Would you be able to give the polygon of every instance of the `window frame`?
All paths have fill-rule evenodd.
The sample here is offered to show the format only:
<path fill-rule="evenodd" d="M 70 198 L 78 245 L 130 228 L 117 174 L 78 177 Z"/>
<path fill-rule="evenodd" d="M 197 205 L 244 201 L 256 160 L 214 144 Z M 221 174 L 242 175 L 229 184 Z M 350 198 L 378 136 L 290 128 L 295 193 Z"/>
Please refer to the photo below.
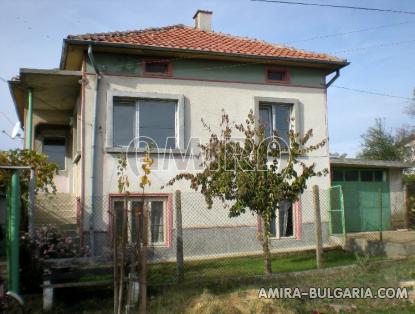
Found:
<path fill-rule="evenodd" d="M 254 96 L 255 116 L 257 117 L 256 123 L 260 124 L 259 115 L 259 108 L 261 103 L 276 103 L 284 105 L 292 105 L 290 118 L 294 118 L 294 123 L 291 122 L 290 125 L 294 127 L 294 131 L 301 136 L 305 135 L 304 134 L 304 124 L 303 109 L 303 105 L 298 99 L 294 98 L 284 98 L 272 97 Z"/>
<path fill-rule="evenodd" d="M 149 247 L 166 247 L 170 248 L 172 244 L 173 214 L 172 213 L 172 194 L 159 194 L 155 193 L 153 194 L 145 194 L 145 200 L 149 202 L 149 206 L 150 208 L 149 212 L 148 231 L 148 241 Z M 157 242 L 155 243 L 151 242 L 151 202 L 156 202 L 160 202 L 159 201 L 163 202 L 163 242 Z M 144 201 L 142 194 L 138 194 L 132 193 L 128 198 L 127 202 L 128 212 L 128 230 L 130 230 L 128 233 L 128 243 L 132 243 L 132 235 L 131 231 L 132 229 L 132 203 L 135 201 L 140 202 Z M 115 202 L 123 202 L 123 196 L 120 194 L 111 194 L 109 203 L 111 207 L 109 209 L 109 214 L 113 211 Z M 114 222 L 111 218 L 108 230 L 112 237 L 112 225 Z"/>
<path fill-rule="evenodd" d="M 132 98 L 132 104 L 133 102 L 135 107 L 134 128 L 134 138 L 140 138 L 140 105 L 142 101 L 145 101 L 149 99 L 146 99 L 142 98 L 138 99 Z M 175 147 L 173 147 L 173 149 L 177 149 L 178 127 L 178 117 L 177 119 L 178 111 L 178 107 L 177 100 L 174 106 L 174 108 L 175 113 L 174 114 L 174 118 L 175 132 L 174 136 L 175 140 Z M 115 147 L 126 148 L 130 146 L 124 146 L 116 145 L 118 146 L 113 146 Z M 139 147 L 136 142 L 134 148 L 139 148 Z M 165 147 L 156 147 L 159 149 L 165 149 Z M 168 100 L 160 100 L 160 102 L 166 101 Z M 113 132 L 115 132 L 114 127 L 114 123 L 113 126 Z M 155 102 L 157 100 L 151 99 Z"/>
<path fill-rule="evenodd" d="M 47 155 L 44 151 L 45 145 L 45 140 L 59 140 L 63 139 L 64 141 L 64 159 L 63 157 L 64 163 L 64 168 L 59 168 L 59 171 L 66 171 L 68 168 L 68 163 L 67 159 L 68 151 L 68 136 L 62 135 L 51 135 L 47 134 L 42 137 L 41 144 L 42 145 L 41 149 L 41 153 Z M 48 163 L 49 161 L 49 155 L 48 157 Z"/>
<path fill-rule="evenodd" d="M 271 235 L 270 240 L 292 239 L 297 239 L 297 233 L 296 235 L 297 230 L 296 225 L 297 225 L 296 216 L 296 212 L 295 203 L 291 203 L 292 219 L 292 226 L 293 234 L 290 236 L 281 236 L 280 231 L 280 224 L 279 226 L 280 220 L 279 213 L 279 209 L 276 210 L 275 219 L 275 225 L 276 235 L 275 237 Z"/>
<path fill-rule="evenodd" d="M 170 61 L 161 60 L 157 59 L 145 59 L 143 63 L 143 76 L 150 77 L 172 77 L 172 62 Z M 158 63 L 167 64 L 167 68 L 166 72 L 147 72 L 147 64 L 151 64 L 152 63 Z"/>
<path fill-rule="evenodd" d="M 293 118 L 295 107 L 294 109 L 294 104 L 290 103 L 273 102 L 261 101 L 260 101 L 258 105 L 258 112 L 260 112 L 261 107 L 265 108 L 266 107 L 270 109 L 270 111 L 269 109 L 271 115 L 269 123 L 270 122 L 272 122 L 271 129 L 272 132 L 271 137 L 276 128 L 277 122 L 276 107 L 279 106 L 289 107 L 290 113 L 289 111 L 289 115 L 290 121 L 288 121 L 288 131 L 290 130 L 293 125 L 292 126 L 291 119 Z M 290 142 L 286 144 L 290 145 Z M 295 126 L 294 124 L 294 128 L 295 130 Z"/>
<path fill-rule="evenodd" d="M 158 152 L 171 151 L 184 152 L 184 119 L 185 121 L 184 112 L 184 95 L 174 94 L 151 93 L 147 93 L 124 91 L 109 90 L 107 93 L 107 108 L 106 123 L 107 127 L 106 138 L 106 152 L 114 152 L 125 151 L 126 146 L 115 146 L 114 139 L 114 130 L 113 117 L 115 98 L 119 97 L 122 98 L 130 98 L 137 101 L 144 99 L 166 101 L 176 101 L 175 122 L 175 131 L 176 143 L 175 148 L 169 148 L 165 150 L 164 147 L 159 148 Z M 132 151 L 135 152 L 142 152 L 146 151 L 146 148 L 134 147 Z M 139 121 L 139 117 L 136 109 L 136 121 Z M 139 126 L 137 123 L 135 129 L 139 130 Z"/>
<path fill-rule="evenodd" d="M 290 84 L 291 82 L 291 75 L 289 69 L 287 68 L 282 67 L 266 66 L 264 76 L 265 74 L 265 82 L 271 84 Z M 277 80 L 269 79 L 269 72 L 283 72 L 284 74 L 284 79 L 282 80 Z"/>

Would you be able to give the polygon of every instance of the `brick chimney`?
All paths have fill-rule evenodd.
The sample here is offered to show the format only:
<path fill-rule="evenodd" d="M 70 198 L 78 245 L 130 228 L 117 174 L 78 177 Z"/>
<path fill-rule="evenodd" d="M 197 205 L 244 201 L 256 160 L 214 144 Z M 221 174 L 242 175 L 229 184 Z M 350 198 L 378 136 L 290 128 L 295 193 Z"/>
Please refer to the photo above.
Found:
<path fill-rule="evenodd" d="M 208 31 L 212 31 L 212 16 L 213 12 L 212 11 L 198 10 L 197 11 L 193 17 L 193 18 L 195 21 L 195 28 L 198 29 Z"/>

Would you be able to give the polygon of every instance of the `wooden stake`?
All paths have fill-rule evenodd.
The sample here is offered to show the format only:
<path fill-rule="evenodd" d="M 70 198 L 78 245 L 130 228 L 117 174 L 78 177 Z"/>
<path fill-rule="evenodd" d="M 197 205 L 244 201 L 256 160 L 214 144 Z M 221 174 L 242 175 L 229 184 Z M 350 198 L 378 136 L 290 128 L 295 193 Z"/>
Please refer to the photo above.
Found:
<path fill-rule="evenodd" d="M 175 194 L 175 199 L 176 221 L 176 253 L 177 277 L 178 283 L 183 282 L 184 278 L 184 266 L 183 243 L 183 239 L 182 222 L 181 199 L 181 191 L 176 189 Z"/>
<path fill-rule="evenodd" d="M 147 257 L 148 235 L 148 218 L 149 216 L 148 203 L 145 199 L 143 209 L 143 234 L 142 232 L 143 239 L 143 243 L 141 253 L 141 261 L 140 284 L 140 294 L 139 313 L 144 314 L 146 313 L 147 303 Z"/>
<path fill-rule="evenodd" d="M 316 261 L 317 267 L 319 270 L 322 266 L 322 238 L 321 221 L 320 202 L 319 193 L 319 189 L 318 185 L 314 185 L 313 188 L 313 200 L 314 208 L 315 220 L 314 218 L 315 226 L 316 250 Z"/>

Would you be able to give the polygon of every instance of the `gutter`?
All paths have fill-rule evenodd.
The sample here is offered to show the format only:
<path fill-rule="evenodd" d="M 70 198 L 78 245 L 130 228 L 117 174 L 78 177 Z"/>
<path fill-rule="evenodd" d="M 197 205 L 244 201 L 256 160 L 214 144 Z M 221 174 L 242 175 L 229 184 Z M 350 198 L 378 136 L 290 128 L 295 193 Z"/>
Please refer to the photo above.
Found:
<path fill-rule="evenodd" d="M 333 76 L 329 82 L 325 84 L 325 87 L 328 88 L 340 77 L 340 70 L 338 70 L 340 69 L 336 70 L 336 74 Z"/>
<path fill-rule="evenodd" d="M 89 219 L 90 241 L 92 254 L 95 255 L 95 235 L 94 226 L 95 208 L 96 204 L 95 199 L 97 184 L 95 184 L 96 170 L 96 155 L 97 129 L 98 118 L 97 114 L 99 102 L 99 93 L 100 81 L 102 76 L 97 65 L 93 56 L 92 48 L 91 44 L 88 48 L 88 56 L 93 66 L 96 73 L 96 79 L 95 98 L 94 107 L 92 111 L 92 120 L 93 122 L 91 134 L 91 154 L 90 171 L 91 175 L 90 179 L 91 187 L 91 196 L 90 200 L 91 208 L 91 215 Z"/>

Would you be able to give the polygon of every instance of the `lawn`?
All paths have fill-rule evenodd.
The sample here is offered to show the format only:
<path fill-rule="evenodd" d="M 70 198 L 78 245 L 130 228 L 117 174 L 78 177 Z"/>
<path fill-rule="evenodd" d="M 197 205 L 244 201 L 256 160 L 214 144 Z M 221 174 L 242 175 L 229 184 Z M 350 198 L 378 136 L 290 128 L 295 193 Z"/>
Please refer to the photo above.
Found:
<path fill-rule="evenodd" d="M 249 256 L 245 257 L 237 257 L 185 262 L 185 282 L 220 280 L 228 278 L 261 276 L 263 273 L 263 260 L 262 256 Z M 289 272 L 298 271 L 316 268 L 315 254 L 312 250 L 307 252 L 302 252 L 278 254 L 272 256 L 272 265 L 273 273 Z M 151 265 L 149 275 L 149 284 L 155 286 L 174 282 L 176 273 L 176 264 L 174 263 Z M 324 267 L 331 267 L 352 264 L 355 260 L 355 256 L 351 253 L 340 250 L 330 250 L 324 253 Z"/>
<path fill-rule="evenodd" d="M 263 287 L 297 287 L 304 288 L 313 286 L 320 287 L 377 287 L 382 286 L 397 287 L 400 279 L 415 279 L 414 259 L 398 261 L 390 261 L 375 259 L 359 260 L 352 254 L 338 250 L 324 252 L 324 267 L 331 267 L 355 264 L 353 268 L 338 268 L 316 274 L 312 272 L 298 272 L 315 268 L 315 256 L 313 252 L 281 254 L 272 257 L 273 272 L 285 274 L 267 281 L 262 278 L 263 262 L 261 256 L 209 260 L 185 263 L 185 282 L 182 286 L 162 284 L 174 278 L 175 264 L 166 264 L 152 265 L 150 269 L 149 313 L 242 313 L 312 313 L 314 309 L 321 313 L 333 313 L 329 303 L 351 304 L 357 308 L 357 313 L 415 313 L 415 307 L 401 300 L 313 300 L 309 299 L 291 300 L 258 300 L 258 288 Z M 90 289 L 58 289 L 56 293 L 54 313 L 112 313 L 112 289 Z M 41 313 L 41 296 L 27 297 L 29 313 Z M 247 280 L 225 280 L 238 277 Z M 296 272 L 293 276 L 289 272 Z"/>

